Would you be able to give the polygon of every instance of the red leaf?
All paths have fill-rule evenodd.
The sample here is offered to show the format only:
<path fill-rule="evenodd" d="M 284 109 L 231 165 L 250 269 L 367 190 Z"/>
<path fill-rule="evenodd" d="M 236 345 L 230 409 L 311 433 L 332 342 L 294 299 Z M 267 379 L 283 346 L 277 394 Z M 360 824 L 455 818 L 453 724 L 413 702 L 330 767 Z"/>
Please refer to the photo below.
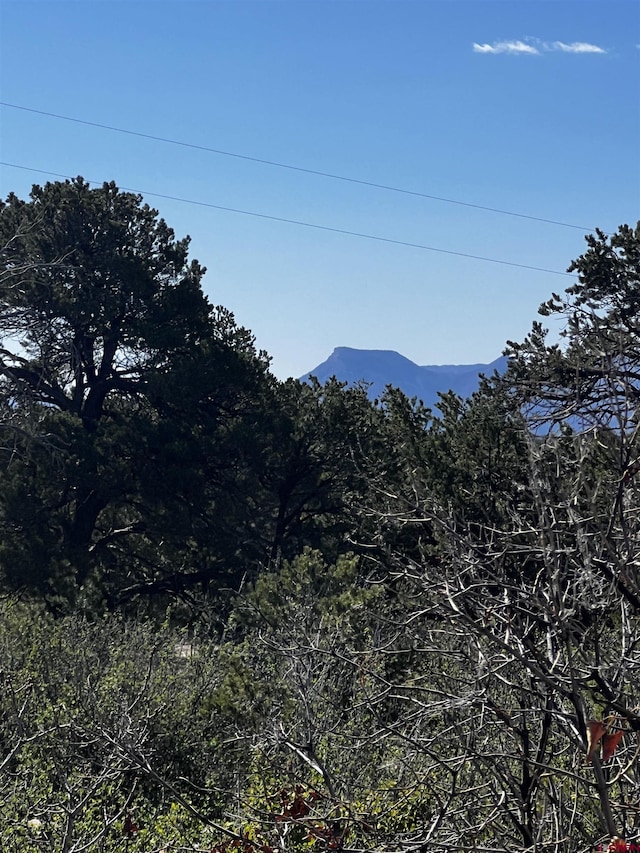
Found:
<path fill-rule="evenodd" d="M 309 814 L 310 808 L 300 795 L 297 795 L 292 804 L 289 811 L 290 816 L 294 819 L 304 817 Z"/>
<path fill-rule="evenodd" d="M 605 733 L 606 729 L 605 725 L 600 721 L 592 720 L 587 721 L 587 748 L 586 761 L 590 762 L 597 749 L 601 739 Z"/>
<path fill-rule="evenodd" d="M 123 834 L 128 837 L 131 837 L 135 833 L 139 831 L 137 825 L 133 821 L 131 814 L 127 813 L 124 820 L 123 829 Z"/>
<path fill-rule="evenodd" d="M 611 758 L 624 734 L 624 730 L 621 729 L 611 733 L 604 734 L 602 741 L 602 760 L 606 761 Z"/>

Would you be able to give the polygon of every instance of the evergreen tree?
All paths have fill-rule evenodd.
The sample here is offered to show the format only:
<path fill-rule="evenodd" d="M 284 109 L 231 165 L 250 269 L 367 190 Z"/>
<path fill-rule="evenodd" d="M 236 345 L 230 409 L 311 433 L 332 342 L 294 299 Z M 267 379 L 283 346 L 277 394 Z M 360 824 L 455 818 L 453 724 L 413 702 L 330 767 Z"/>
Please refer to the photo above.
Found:
<path fill-rule="evenodd" d="M 249 527 L 245 503 L 252 458 L 259 453 L 258 402 L 271 381 L 266 357 L 256 352 L 251 335 L 237 325 L 229 311 L 212 308 L 200 288 L 205 269 L 187 258 L 189 239 L 176 240 L 173 232 L 139 196 L 121 191 L 112 183 L 93 190 L 80 178 L 33 188 L 29 202 L 10 195 L 0 208 L 0 242 L 5 270 L 0 281 L 0 392 L 6 409 L 34 425 L 49 442 L 22 448 L 5 471 L 0 506 L 0 564 L 11 585 L 35 587 L 50 595 L 72 596 L 74 590 L 95 584 L 117 598 L 124 587 L 134 591 L 185 586 L 227 579 L 247 567 L 237 550 Z"/>

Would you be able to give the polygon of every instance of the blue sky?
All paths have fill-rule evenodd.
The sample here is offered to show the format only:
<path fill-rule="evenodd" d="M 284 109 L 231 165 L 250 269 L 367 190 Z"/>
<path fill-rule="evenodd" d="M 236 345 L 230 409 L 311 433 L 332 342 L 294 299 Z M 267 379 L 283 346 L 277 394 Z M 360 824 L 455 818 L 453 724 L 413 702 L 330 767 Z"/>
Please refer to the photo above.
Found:
<path fill-rule="evenodd" d="M 325 359 L 336 346 L 396 350 L 420 364 L 483 362 L 499 356 L 507 339 L 522 339 L 543 300 L 572 283 L 569 277 L 353 236 L 156 197 L 153 193 L 561 272 L 584 250 L 584 233 L 597 226 L 608 232 L 640 218 L 640 3 L 592 0 L 429 1 L 313 0 L 119 1 L 2 0 L 0 7 L 0 100 L 6 103 L 242 155 L 462 202 L 454 204 L 111 131 L 5 106 L 0 107 L 0 158 L 4 163 L 138 189 L 180 235 L 192 235 L 192 255 L 208 267 L 204 288 L 213 303 L 227 306 L 272 357 L 276 376 L 301 375 Z M 0 193 L 27 196 L 32 184 L 50 179 L 44 174 L 2 165 Z M 574 229 L 526 218 L 535 217 L 580 226 Z"/>

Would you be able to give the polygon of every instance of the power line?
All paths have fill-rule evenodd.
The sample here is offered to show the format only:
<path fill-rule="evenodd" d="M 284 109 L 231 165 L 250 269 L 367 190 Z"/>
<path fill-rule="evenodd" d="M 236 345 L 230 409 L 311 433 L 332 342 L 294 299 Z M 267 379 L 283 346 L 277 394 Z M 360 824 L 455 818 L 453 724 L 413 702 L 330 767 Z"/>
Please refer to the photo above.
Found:
<path fill-rule="evenodd" d="M 164 194 L 127 187 L 120 187 L 120 189 L 138 194 L 237 214 L 299 226 L 411 248 L 524 269 L 529 270 L 564 276 L 572 276 L 569 273 L 531 265 L 451 250 L 349 230 L 240 209 Z M 0 165 L 8 167 L 69 180 L 74 180 L 73 176 L 1 161 Z M 88 180 L 88 184 L 101 185 L 100 181 Z"/>
<path fill-rule="evenodd" d="M 1 101 L 1 106 L 101 129 L 164 143 L 256 163 L 359 185 L 436 201 L 524 219 L 579 230 L 583 232 L 592 232 L 596 228 L 589 226 L 583 226 L 468 202 L 438 196 L 417 191 L 336 174 L 224 150 L 114 126 Z"/>

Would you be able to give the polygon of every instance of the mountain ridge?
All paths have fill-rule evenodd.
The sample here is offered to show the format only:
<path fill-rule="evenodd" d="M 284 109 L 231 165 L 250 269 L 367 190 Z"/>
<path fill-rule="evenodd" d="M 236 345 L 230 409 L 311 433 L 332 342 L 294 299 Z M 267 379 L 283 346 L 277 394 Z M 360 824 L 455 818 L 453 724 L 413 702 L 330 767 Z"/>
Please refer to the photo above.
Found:
<path fill-rule="evenodd" d="M 334 349 L 329 358 L 299 378 L 306 382 L 313 376 L 322 384 L 333 377 L 350 385 L 361 383 L 367 384 L 370 398 L 379 398 L 387 385 L 399 388 L 409 397 L 417 397 L 427 406 L 433 408 L 438 402 L 440 393 L 452 391 L 464 398 L 470 397 L 479 386 L 480 374 L 491 375 L 496 371 L 504 372 L 508 360 L 506 356 L 501 356 L 489 363 L 429 365 L 419 365 L 394 350 L 366 350 L 340 346 Z"/>

